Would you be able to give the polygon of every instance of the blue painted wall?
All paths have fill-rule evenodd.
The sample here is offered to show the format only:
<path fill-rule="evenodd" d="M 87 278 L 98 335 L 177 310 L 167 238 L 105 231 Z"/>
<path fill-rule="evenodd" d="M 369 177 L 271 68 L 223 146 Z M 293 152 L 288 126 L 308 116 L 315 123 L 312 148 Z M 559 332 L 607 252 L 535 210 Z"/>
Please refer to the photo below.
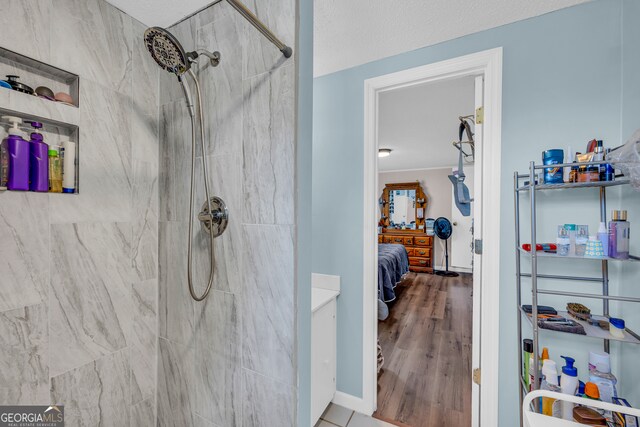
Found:
<path fill-rule="evenodd" d="M 517 415 L 517 369 L 512 175 L 515 169 L 526 170 L 529 160 L 539 160 L 541 151 L 548 148 L 566 148 L 570 143 L 577 150 L 587 141 L 597 136 L 612 146 L 620 144 L 638 124 L 638 39 L 637 29 L 628 29 L 623 50 L 623 14 L 625 24 L 637 23 L 640 18 L 637 0 L 599 0 L 539 17 L 493 29 L 317 78 L 314 82 L 313 181 L 313 271 L 342 276 L 342 290 L 338 310 L 338 390 L 355 396 L 362 397 L 362 314 L 363 108 L 363 83 L 365 79 L 496 47 L 504 47 L 502 157 L 501 216 L 504 227 L 501 233 L 501 296 L 494 309 L 500 310 L 500 348 L 496 350 L 496 357 L 500 357 L 500 426 L 513 426 Z M 560 219 L 551 211 L 540 218 L 551 223 L 542 231 L 543 237 L 552 238 L 555 224 L 565 222 L 597 223 L 597 211 L 585 214 L 581 207 L 589 205 L 589 196 L 577 195 L 572 206 L 577 208 L 570 214 L 560 208 Z M 572 346 L 559 344 L 558 353 L 570 350 Z M 561 205 L 563 198 L 548 199 L 551 204 Z M 623 116 L 623 105 L 633 112 Z M 623 99 L 623 92 L 632 98 Z"/>

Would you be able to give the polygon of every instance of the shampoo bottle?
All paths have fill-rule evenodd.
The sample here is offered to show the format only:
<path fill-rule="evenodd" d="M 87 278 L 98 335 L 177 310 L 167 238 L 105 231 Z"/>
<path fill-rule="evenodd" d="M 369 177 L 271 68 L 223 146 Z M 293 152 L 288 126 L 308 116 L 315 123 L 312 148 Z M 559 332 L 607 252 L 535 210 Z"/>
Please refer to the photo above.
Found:
<path fill-rule="evenodd" d="M 29 190 L 29 142 L 24 139 L 24 134 L 17 126 L 23 122 L 20 118 L 11 116 L 4 116 L 1 118 L 13 124 L 8 130 L 8 136 L 1 143 L 5 146 L 8 154 L 8 166 L 7 189 L 15 191 L 25 191 Z"/>
<path fill-rule="evenodd" d="M 49 192 L 49 176 L 48 145 L 44 143 L 42 134 L 38 130 L 42 128 L 42 123 L 36 122 L 30 122 L 34 130 L 31 134 L 30 151 L 30 160 L 29 164 L 30 174 L 30 179 L 29 190 L 37 192 Z"/>
<path fill-rule="evenodd" d="M 7 145 L 5 142 L 7 135 L 3 128 L 0 126 L 0 191 L 7 190 L 8 172 L 8 166 L 9 158 L 8 154 Z"/>
<path fill-rule="evenodd" d="M 571 358 L 572 357 L 560 356 L 566 361 L 566 365 L 562 369 L 562 373 L 560 383 L 561 392 L 568 395 L 575 396 L 578 389 L 579 380 L 577 379 L 578 373 L 577 368 L 574 367 L 575 359 Z M 566 420 L 573 420 L 573 410 L 574 404 L 569 402 L 563 401 L 562 404 L 562 418 Z"/>
<path fill-rule="evenodd" d="M 75 166 L 76 148 L 76 143 L 66 140 L 62 144 L 64 154 L 63 157 L 63 174 L 62 191 L 65 193 L 75 193 L 76 170 Z"/>

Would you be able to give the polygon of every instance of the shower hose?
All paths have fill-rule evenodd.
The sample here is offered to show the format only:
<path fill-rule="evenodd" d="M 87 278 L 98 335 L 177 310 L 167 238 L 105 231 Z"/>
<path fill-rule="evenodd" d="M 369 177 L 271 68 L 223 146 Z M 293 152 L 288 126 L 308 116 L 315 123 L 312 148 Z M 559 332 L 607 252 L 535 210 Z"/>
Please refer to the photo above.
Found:
<path fill-rule="evenodd" d="M 210 247 L 210 266 L 208 282 L 205 290 L 203 294 L 198 296 L 194 290 L 192 274 L 192 257 L 194 206 L 195 192 L 195 168 L 196 156 L 195 152 L 196 136 L 195 114 L 193 104 L 189 90 L 183 79 L 179 79 L 185 95 L 191 119 L 192 138 L 191 151 L 191 179 L 189 205 L 188 248 L 188 263 L 187 267 L 188 287 L 192 298 L 196 301 L 203 301 L 208 295 L 212 286 L 214 275 L 214 228 L 212 222 L 213 217 L 210 217 L 209 237 Z M 204 125 L 201 93 L 199 83 L 197 78 L 190 68 L 188 72 L 194 82 L 198 107 L 197 109 L 200 127 L 200 138 L 202 153 L 202 164 L 206 202 L 209 214 L 211 214 L 211 201 L 208 180 L 207 164 L 205 158 L 205 144 Z"/>

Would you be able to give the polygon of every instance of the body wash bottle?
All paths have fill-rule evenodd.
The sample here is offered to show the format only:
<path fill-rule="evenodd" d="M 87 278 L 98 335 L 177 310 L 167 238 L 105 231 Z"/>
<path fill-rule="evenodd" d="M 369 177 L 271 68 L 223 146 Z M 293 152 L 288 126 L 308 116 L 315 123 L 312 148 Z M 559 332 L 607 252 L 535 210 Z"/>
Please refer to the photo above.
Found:
<path fill-rule="evenodd" d="M 62 193 L 62 160 L 59 155 L 59 147 L 51 146 L 48 151 L 49 165 L 49 191 L 55 193 Z"/>
<path fill-rule="evenodd" d="M 25 191 L 29 190 L 29 151 L 30 147 L 29 142 L 24 139 L 24 134 L 17 126 L 23 122 L 21 118 L 10 116 L 3 116 L 2 119 L 11 123 L 12 127 L 8 129 L 8 136 L 1 143 L 5 145 L 8 155 L 8 166 L 7 189 L 15 191 Z"/>
<path fill-rule="evenodd" d="M 34 130 L 31 134 L 30 151 L 30 160 L 29 164 L 30 174 L 30 179 L 29 190 L 37 192 L 49 192 L 49 178 L 48 174 L 49 170 L 48 163 L 48 145 L 44 143 L 42 134 L 38 130 L 42 128 L 42 123 L 36 122 L 30 122 Z"/>
<path fill-rule="evenodd" d="M 627 210 L 614 210 L 612 213 L 612 220 L 609 224 L 609 256 L 613 258 L 622 259 L 629 259 L 629 253 L 630 225 L 627 221 Z"/>

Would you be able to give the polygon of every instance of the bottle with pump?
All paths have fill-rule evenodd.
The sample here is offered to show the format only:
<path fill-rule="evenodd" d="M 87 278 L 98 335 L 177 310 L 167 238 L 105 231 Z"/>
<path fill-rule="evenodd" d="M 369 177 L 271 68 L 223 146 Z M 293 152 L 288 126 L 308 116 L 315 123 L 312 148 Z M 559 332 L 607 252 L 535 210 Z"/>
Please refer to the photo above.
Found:
<path fill-rule="evenodd" d="M 25 191 L 29 190 L 29 151 L 30 147 L 29 142 L 24 139 L 24 134 L 18 127 L 22 122 L 21 118 L 10 116 L 3 116 L 2 119 L 9 122 L 12 126 L 7 130 L 8 136 L 1 142 L 8 155 L 8 160 L 7 189 L 14 191 Z"/>
<path fill-rule="evenodd" d="M 571 396 L 575 396 L 578 389 L 579 381 L 577 368 L 574 367 L 575 359 L 571 358 L 572 357 L 560 356 L 566 361 L 566 365 L 562 369 L 562 373 L 560 383 L 561 392 Z M 570 402 L 562 401 L 562 418 L 566 420 L 573 420 L 573 410 L 574 404 Z"/>
<path fill-rule="evenodd" d="M 30 152 L 30 162 L 29 166 L 30 170 L 30 179 L 29 190 L 37 192 L 49 192 L 49 176 L 48 145 L 44 142 L 42 134 L 38 130 L 42 128 L 42 123 L 38 122 L 29 122 L 34 129 L 35 130 L 31 133 Z"/>

